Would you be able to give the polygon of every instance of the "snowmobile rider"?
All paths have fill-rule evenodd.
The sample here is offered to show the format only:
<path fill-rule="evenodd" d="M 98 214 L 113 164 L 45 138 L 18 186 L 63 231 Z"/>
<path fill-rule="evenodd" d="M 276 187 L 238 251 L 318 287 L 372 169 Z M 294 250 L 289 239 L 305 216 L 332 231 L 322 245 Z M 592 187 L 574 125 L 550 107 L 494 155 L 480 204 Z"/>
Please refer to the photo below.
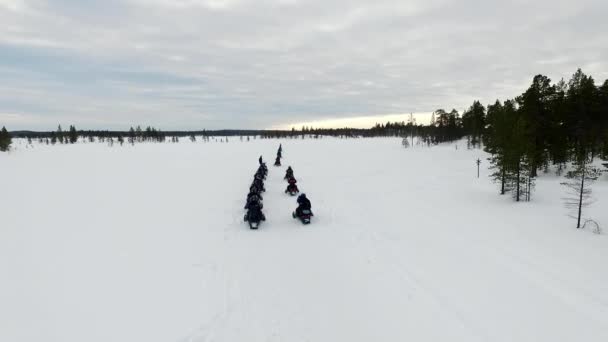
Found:
<path fill-rule="evenodd" d="M 263 179 L 267 178 L 266 177 L 266 174 L 264 170 L 262 169 L 258 169 L 258 172 L 257 170 L 254 177 L 258 177 L 258 176 L 262 178 Z"/>
<path fill-rule="evenodd" d="M 261 204 L 254 202 L 249 206 L 247 214 L 245 216 L 245 220 L 250 222 L 254 222 L 265 221 L 265 216 L 262 212 Z"/>
<path fill-rule="evenodd" d="M 286 169 L 286 174 L 284 178 L 288 180 L 289 178 L 293 177 L 293 171 L 291 167 L 292 166 L 288 166 L 287 171 Z"/>
<path fill-rule="evenodd" d="M 254 180 L 252 184 L 252 186 L 255 186 L 259 191 L 260 192 L 265 192 L 265 189 L 263 181 L 261 178 L 262 177 L 257 176 Z"/>
<path fill-rule="evenodd" d="M 255 196 L 259 201 L 262 201 L 263 199 L 262 195 L 255 189 L 256 190 L 251 190 L 247 196 L 247 202 L 249 201 L 251 197 Z"/>
<path fill-rule="evenodd" d="M 263 208 L 263 204 L 261 202 L 261 196 L 258 195 L 254 193 L 250 195 L 252 196 L 248 196 L 246 205 L 245 205 L 244 209 L 250 209 L 252 206 L 257 205 L 262 209 Z"/>
<path fill-rule="evenodd" d="M 288 183 L 289 183 L 286 190 L 284 191 L 287 193 L 295 193 L 299 192 L 299 190 L 296 184 L 297 182 L 296 180 L 293 176 L 288 179 Z"/>
<path fill-rule="evenodd" d="M 262 188 L 261 190 L 255 183 L 250 186 L 250 194 L 253 193 L 260 195 L 261 191 L 262 193 Z"/>
<path fill-rule="evenodd" d="M 265 163 L 263 162 L 258 169 L 257 173 L 258 171 L 258 173 L 262 172 L 265 177 L 267 175 L 267 171 L 268 171 Z"/>
<path fill-rule="evenodd" d="M 301 216 L 302 210 L 307 210 L 311 211 L 311 204 L 310 200 L 306 197 L 306 194 L 302 193 L 302 194 L 298 196 L 297 200 L 298 206 L 296 209 L 296 216 L 299 217 Z M 312 211 L 311 214 L 312 216 Z"/>

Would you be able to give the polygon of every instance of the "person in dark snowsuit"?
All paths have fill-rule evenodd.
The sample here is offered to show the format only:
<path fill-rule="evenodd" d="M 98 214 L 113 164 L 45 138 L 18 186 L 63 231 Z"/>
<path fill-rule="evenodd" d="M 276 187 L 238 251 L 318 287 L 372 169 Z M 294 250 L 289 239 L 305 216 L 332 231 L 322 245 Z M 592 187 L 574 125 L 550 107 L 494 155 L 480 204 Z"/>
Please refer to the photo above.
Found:
<path fill-rule="evenodd" d="M 296 216 L 299 217 L 301 216 L 302 210 L 307 210 L 311 211 L 311 216 L 312 214 L 311 207 L 311 203 L 309 199 L 305 196 L 307 195 L 303 193 L 304 194 L 299 195 L 297 199 L 298 206 L 296 209 Z"/>
<path fill-rule="evenodd" d="M 255 197 L 258 201 L 262 201 L 263 199 L 263 197 L 262 196 L 257 189 L 254 190 L 250 190 L 250 191 L 247 196 L 247 202 L 250 201 L 251 198 L 255 196 Z"/>
<path fill-rule="evenodd" d="M 251 196 L 248 196 L 246 205 L 245 205 L 244 209 L 250 209 L 252 206 L 257 205 L 261 208 L 259 209 L 263 208 L 263 205 L 261 201 L 261 196 L 258 195 L 254 193 L 252 193 Z"/>
<path fill-rule="evenodd" d="M 257 170 L 255 176 L 253 177 L 258 177 L 258 176 L 262 178 L 263 179 L 267 178 L 266 177 L 266 174 L 263 169 L 261 169 L 261 168 Z"/>
<path fill-rule="evenodd" d="M 250 194 L 254 193 L 260 195 L 260 194 L 262 191 L 261 187 L 260 189 L 255 183 L 250 186 Z"/>
<path fill-rule="evenodd" d="M 293 177 L 293 171 L 291 167 L 292 166 L 288 166 L 287 171 L 286 169 L 286 174 L 284 178 L 284 179 L 289 180 L 289 178 Z"/>
<path fill-rule="evenodd" d="M 245 216 L 245 221 L 254 222 L 265 221 L 265 216 L 262 211 L 261 205 L 258 203 L 253 203 L 249 206 L 247 214 Z"/>
<path fill-rule="evenodd" d="M 261 192 L 265 192 L 265 189 L 263 181 L 261 178 L 262 177 L 257 176 L 254 180 L 252 184 L 252 186 L 254 186 Z"/>
<path fill-rule="evenodd" d="M 266 177 L 268 170 L 265 162 L 262 162 L 259 168 L 258 167 L 258 172 L 262 172 Z"/>

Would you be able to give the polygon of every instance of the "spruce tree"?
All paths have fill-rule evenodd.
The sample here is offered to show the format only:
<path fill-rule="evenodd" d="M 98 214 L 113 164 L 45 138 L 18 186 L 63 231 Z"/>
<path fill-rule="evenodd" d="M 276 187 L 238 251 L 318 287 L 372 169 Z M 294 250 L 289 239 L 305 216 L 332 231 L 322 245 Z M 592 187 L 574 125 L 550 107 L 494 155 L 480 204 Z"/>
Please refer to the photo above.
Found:
<path fill-rule="evenodd" d="M 64 138 L 62 129 L 61 125 L 59 125 L 57 131 L 57 135 L 60 143 L 63 144 L 64 142 Z"/>
<path fill-rule="evenodd" d="M 555 94 L 555 89 L 551 84 L 551 80 L 547 77 L 543 75 L 537 75 L 534 78 L 531 86 L 518 99 L 521 113 L 526 120 L 528 145 L 528 155 L 532 176 L 536 176 L 536 170 L 547 162 L 547 139 L 546 135 L 549 130 L 549 123 L 551 119 L 551 112 L 550 104 Z"/>
<path fill-rule="evenodd" d="M 136 135 L 135 131 L 133 127 L 130 127 L 129 133 L 128 136 L 128 142 L 132 145 L 134 145 L 136 137 Z"/>
<path fill-rule="evenodd" d="M 473 105 L 469 109 L 463 113 L 462 120 L 462 124 L 464 133 L 470 136 L 473 147 L 477 146 L 481 143 L 481 139 L 483 134 L 486 123 L 485 114 L 486 116 L 486 111 L 483 105 L 478 101 L 474 101 Z"/>
<path fill-rule="evenodd" d="M 608 160 L 608 79 L 598 88 L 598 107 L 600 115 L 601 137 L 601 141 L 600 152 L 603 160 Z"/>
<path fill-rule="evenodd" d="M 76 126 L 70 125 L 69 130 L 68 136 L 69 138 L 69 143 L 72 144 L 76 143 L 78 140 L 78 133 L 75 127 Z"/>
<path fill-rule="evenodd" d="M 590 152 L 593 157 L 594 148 L 601 135 L 599 130 L 595 128 L 599 126 L 599 116 L 597 102 L 598 94 L 598 90 L 595 85 L 593 78 L 584 74 L 579 68 L 569 82 L 567 91 L 566 106 L 567 125 L 569 128 L 573 146 L 574 158 L 579 161 L 587 157 Z"/>
<path fill-rule="evenodd" d="M 492 155 L 489 159 L 493 172 L 491 176 L 494 181 L 500 183 L 500 194 L 503 195 L 509 190 L 507 181 L 509 162 L 507 155 L 513 128 L 512 120 L 515 118 L 513 101 L 507 101 L 504 106 L 497 100 L 494 105 L 489 105 L 487 112 L 487 133 L 484 137 L 485 151 Z"/>
<path fill-rule="evenodd" d="M 12 143 L 12 139 L 6 128 L 5 129 L 4 125 L 0 131 L 0 151 L 5 152 L 9 150 Z"/>

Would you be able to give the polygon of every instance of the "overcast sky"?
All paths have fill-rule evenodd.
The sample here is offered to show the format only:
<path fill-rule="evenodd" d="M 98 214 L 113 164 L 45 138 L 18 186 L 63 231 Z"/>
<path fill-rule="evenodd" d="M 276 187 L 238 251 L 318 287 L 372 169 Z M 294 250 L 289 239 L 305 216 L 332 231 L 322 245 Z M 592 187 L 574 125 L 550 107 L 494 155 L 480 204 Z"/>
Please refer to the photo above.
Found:
<path fill-rule="evenodd" d="M 361 117 L 370 122 L 389 114 L 430 112 L 439 108 L 463 110 L 477 98 L 485 104 L 522 93 L 535 74 L 543 73 L 553 79 L 568 78 L 579 66 L 599 83 L 608 78 L 608 0 L 473 1 L 427 0 L 29 0 L 0 0 L 0 124 L 12 129 L 54 129 L 59 123 L 84 128 L 125 129 L 132 125 L 152 125 L 164 129 L 271 128 L 306 123 L 362 124 Z"/>

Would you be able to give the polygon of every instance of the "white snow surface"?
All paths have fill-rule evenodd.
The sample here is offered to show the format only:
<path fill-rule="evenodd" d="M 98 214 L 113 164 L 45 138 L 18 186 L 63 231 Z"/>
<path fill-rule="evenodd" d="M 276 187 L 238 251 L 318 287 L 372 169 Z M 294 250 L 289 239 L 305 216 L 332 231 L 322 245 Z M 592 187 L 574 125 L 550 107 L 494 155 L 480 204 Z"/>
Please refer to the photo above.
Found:
<path fill-rule="evenodd" d="M 490 182 L 485 152 L 465 149 L 465 143 L 403 149 L 398 139 L 253 140 L 247 143 L 232 137 L 229 143 L 211 142 L 150 143 L 109 147 L 101 143 L 28 147 L 18 140 L 12 153 L 0 153 L 0 342 L 68 342 L 339 341 L 586 341 L 608 341 L 608 237 L 577 228 L 561 203 L 566 191 L 555 174 L 540 175 L 531 203 L 514 203 L 510 197 L 498 195 L 498 186 Z M 263 203 L 267 221 L 255 232 L 243 222 L 245 196 L 261 153 L 270 166 Z M 300 187 L 311 199 L 315 216 L 308 227 L 291 218 L 296 199 L 285 194 L 284 171 L 291 164 Z M 584 213 L 608 229 L 608 178 L 605 174 L 593 187 L 597 202 Z M 279 143 L 283 143 L 283 168 L 271 166 Z M 475 159 L 482 158 L 481 178 L 477 179 Z"/>

